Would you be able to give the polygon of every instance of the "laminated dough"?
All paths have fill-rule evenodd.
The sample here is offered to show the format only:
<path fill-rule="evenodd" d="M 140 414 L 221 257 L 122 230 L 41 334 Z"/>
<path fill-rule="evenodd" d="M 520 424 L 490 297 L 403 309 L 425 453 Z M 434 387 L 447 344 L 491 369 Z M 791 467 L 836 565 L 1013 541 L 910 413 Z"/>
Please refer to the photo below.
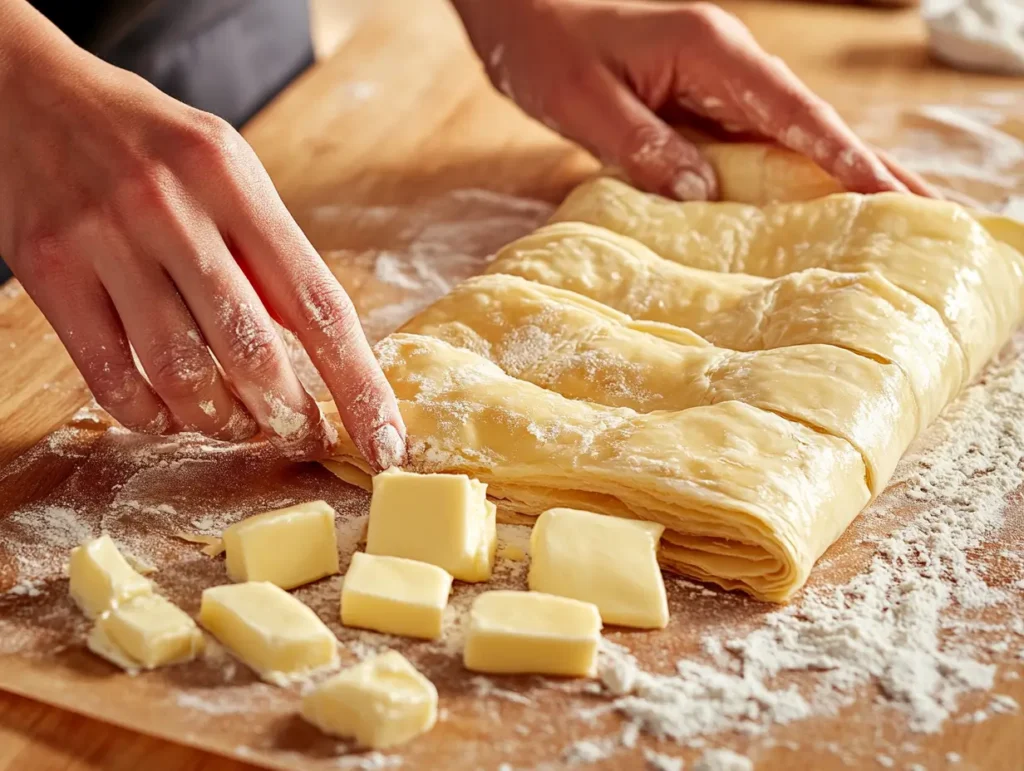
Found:
<path fill-rule="evenodd" d="M 375 351 L 394 390 L 408 430 L 408 467 L 418 472 L 461 472 L 484 482 L 511 521 L 530 521 L 549 507 L 565 507 L 659 522 L 666 526 L 659 555 L 662 563 L 678 572 L 780 602 L 802 586 L 814 562 L 870 499 L 863 459 L 850 443 L 739 401 L 643 414 L 627 408 L 575 400 L 509 375 L 484 357 L 428 336 L 397 333 L 380 342 Z M 340 456 L 363 471 L 369 470 L 348 438 L 343 436 Z"/>
<path fill-rule="evenodd" d="M 637 324 L 626 316 L 574 294 L 511 276 L 497 274 L 481 276 L 463 283 L 402 329 L 408 332 L 432 336 L 473 351 L 499 365 L 508 374 L 573 399 L 629 408 L 638 412 L 673 411 L 737 400 L 810 426 L 820 432 L 847 440 L 862 456 L 868 471 L 868 486 L 878 494 L 919 429 L 916 402 L 904 373 L 895 365 L 882 363 L 831 345 L 798 345 L 744 353 L 707 345 L 680 344 L 670 325 Z"/>
<path fill-rule="evenodd" d="M 729 196 L 748 203 L 678 203 L 641 193 L 613 179 L 588 181 L 569 196 L 550 224 L 500 251 L 485 277 L 469 280 L 376 347 L 409 430 L 408 468 L 414 471 L 464 473 L 486 482 L 503 520 L 525 522 L 555 506 L 656 522 L 666 526 L 658 559 L 665 568 L 767 600 L 786 601 L 804 584 L 815 562 L 886 483 L 905 448 L 980 369 L 1020 321 L 1024 288 L 1024 228 L 1006 219 L 970 212 L 953 204 L 893 194 L 866 196 L 838 193 L 799 203 L 764 203 L 802 197 L 827 180 L 786 186 L 786 153 L 748 146 L 719 150 L 715 163 Z M 370 471 L 344 436 L 338 456 L 326 465 L 339 475 L 367 486 Z"/>
<path fill-rule="evenodd" d="M 567 289 L 638 320 L 671 325 L 687 328 L 686 334 L 702 336 L 719 347 L 740 351 L 756 351 L 819 343 L 845 349 L 880 362 L 897 365 L 906 374 L 918 405 L 918 425 L 926 426 L 967 381 L 964 356 L 936 310 L 894 286 L 878 273 L 838 273 L 815 267 L 775 279 L 700 270 L 664 260 L 638 242 L 594 225 L 567 222 L 549 225 L 503 248 L 490 266 L 489 272 L 519 276 L 539 284 Z"/>
<path fill-rule="evenodd" d="M 679 202 L 640 192 L 614 179 L 599 177 L 576 188 L 552 216 L 552 221 L 588 222 L 642 242 L 662 258 L 695 268 L 773 278 L 810 268 L 826 268 L 839 272 L 879 272 L 895 285 L 937 310 L 964 354 L 970 378 L 977 374 L 1018 324 L 1024 296 L 1024 256 L 989 232 L 984 219 L 980 220 L 955 203 L 893 193 L 866 195 L 840 193 L 809 201 L 755 206 L 737 203 Z"/>

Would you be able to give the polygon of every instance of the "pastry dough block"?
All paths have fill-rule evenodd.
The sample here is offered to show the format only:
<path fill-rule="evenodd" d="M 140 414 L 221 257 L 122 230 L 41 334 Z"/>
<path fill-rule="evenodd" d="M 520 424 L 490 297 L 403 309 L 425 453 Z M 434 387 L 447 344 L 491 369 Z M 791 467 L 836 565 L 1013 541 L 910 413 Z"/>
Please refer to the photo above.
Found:
<path fill-rule="evenodd" d="M 326 733 L 344 738 L 353 737 L 360 746 L 381 749 L 401 744 L 431 729 L 436 722 L 438 695 L 435 686 L 396 651 L 388 651 L 356 665 L 348 668 L 320 684 L 303 698 L 301 712 L 303 717 Z"/>
<path fill-rule="evenodd" d="M 908 445 L 975 376 L 1020 322 L 1024 308 L 1024 226 L 1009 219 L 967 210 L 952 203 L 899 194 L 859 195 L 837 192 L 833 179 L 779 148 L 745 145 L 707 149 L 730 201 L 681 203 L 640 192 L 613 178 L 592 179 L 573 191 L 546 226 L 500 250 L 485 276 L 468 280 L 377 346 L 377 355 L 396 392 L 409 434 L 408 469 L 421 472 L 463 473 L 486 483 L 505 521 L 529 522 L 547 508 L 566 507 L 664 525 L 658 557 L 664 568 L 768 600 L 785 601 L 803 586 L 815 561 L 886 484 Z M 351 442 L 344 438 L 331 471 L 366 487 L 371 477 Z"/>
<path fill-rule="evenodd" d="M 623 519 L 570 509 L 560 508 L 542 512 L 533 529 L 530 543 L 531 561 L 528 579 L 530 590 L 568 597 L 596 605 L 604 623 L 643 628 L 665 628 L 669 617 L 666 593 L 656 554 L 664 526 L 656 523 Z"/>
<path fill-rule="evenodd" d="M 477 597 L 471 607 L 464 652 L 464 666 L 473 671 L 498 674 L 541 674 L 584 677 L 593 677 L 596 673 L 597 646 L 600 638 L 601 620 L 597 606 L 577 600 L 543 593 L 495 590 L 486 592 Z"/>
<path fill-rule="evenodd" d="M 422 473 L 445 471 L 466 474 L 487 483 L 489 491 L 508 511 L 535 517 L 545 509 L 560 506 L 659 522 L 667 527 L 661 553 L 662 561 L 682 573 L 783 601 L 804 582 L 812 564 L 869 500 L 864 461 L 850 443 L 738 401 L 649 414 L 571 399 L 509 375 L 482 356 L 424 335 L 394 334 L 377 345 L 377 355 L 394 389 L 408 430 L 410 467 Z M 342 451 L 348 462 L 368 471 L 349 439 L 343 438 Z"/>
<path fill-rule="evenodd" d="M 97 620 L 89 639 L 90 649 L 125 669 L 149 669 L 191 660 L 202 650 L 203 636 L 191 617 L 168 600 L 158 595 L 139 595 L 107 612 Z"/>
<path fill-rule="evenodd" d="M 516 275 L 536 283 L 570 290 L 636 319 L 686 327 L 720 347 L 740 351 L 765 350 L 805 344 L 827 344 L 901 367 L 917 400 L 919 425 L 927 425 L 967 381 L 966 363 L 961 350 L 936 311 L 876 273 L 837 273 L 823 269 L 809 269 L 772 280 L 739 274 L 723 274 L 691 268 L 662 259 L 640 243 L 599 227 L 582 223 L 558 223 L 543 228 L 501 249 L 488 272 Z"/>
<path fill-rule="evenodd" d="M 341 620 L 345 625 L 370 629 L 385 633 L 430 639 L 436 639 L 441 635 L 443 616 L 452 584 L 452 576 L 440 567 L 423 562 L 396 557 L 375 555 L 358 552 L 353 555 L 349 569 L 345 577 L 341 598 Z"/>
<path fill-rule="evenodd" d="M 248 582 L 211 587 L 203 591 L 200 612 L 200 623 L 234 654 L 268 681 L 279 682 L 334 664 L 337 660 L 337 640 L 315 613 L 295 597 L 270 582 Z"/>
<path fill-rule="evenodd" d="M 967 360 L 969 374 L 972 378 L 1004 342 L 1019 322 L 1024 299 L 1024 257 L 1009 244 L 996 239 L 977 218 L 955 203 L 893 193 L 866 196 L 841 193 L 805 202 L 771 204 L 763 207 L 734 203 L 677 202 L 640 192 L 614 179 L 598 178 L 576 188 L 554 214 L 551 221 L 585 222 L 604 227 L 643 243 L 663 258 L 689 266 L 714 271 L 776 277 L 808 268 L 825 267 L 838 272 L 879 272 L 895 285 L 933 307 L 943 318 Z"/>
<path fill-rule="evenodd" d="M 485 581 L 491 577 L 496 549 L 496 507 L 486 499 L 487 486 L 463 474 L 416 474 L 392 468 L 374 477 L 366 546 L 366 554 L 400 557 L 437 565 L 457 579 L 470 582 Z"/>
<path fill-rule="evenodd" d="M 109 536 L 103 535 L 72 549 L 69 562 L 69 594 L 88 618 L 94 618 L 116 606 L 135 597 L 152 593 L 152 583 L 131 567 Z"/>
<path fill-rule="evenodd" d="M 831 345 L 798 345 L 745 353 L 710 346 L 681 344 L 675 327 L 634 321 L 573 294 L 508 275 L 486 275 L 465 282 L 405 326 L 402 330 L 432 336 L 474 351 L 498 364 L 506 373 L 568 397 L 647 413 L 659 410 L 679 411 L 698 406 L 737 400 L 803 423 L 823 432 L 847 440 L 860 452 L 867 466 L 872 493 L 879 493 L 918 430 L 918 407 L 903 370 Z"/>
<path fill-rule="evenodd" d="M 235 582 L 268 581 L 284 589 L 291 589 L 339 572 L 339 559 L 335 526 L 335 512 L 325 501 L 313 501 L 253 516 L 229 526 L 223 533 L 223 543 L 226 553 L 226 566 L 229 577 Z"/>

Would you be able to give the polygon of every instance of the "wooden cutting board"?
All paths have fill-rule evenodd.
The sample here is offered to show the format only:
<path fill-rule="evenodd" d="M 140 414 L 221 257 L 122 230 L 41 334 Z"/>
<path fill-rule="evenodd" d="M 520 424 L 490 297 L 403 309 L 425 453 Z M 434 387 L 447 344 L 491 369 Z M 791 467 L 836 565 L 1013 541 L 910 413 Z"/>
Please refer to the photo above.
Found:
<path fill-rule="evenodd" d="M 408 248 L 410 239 L 439 262 L 458 252 L 461 261 L 445 273 L 446 280 L 478 270 L 481 257 L 544 216 L 543 201 L 557 202 L 595 163 L 543 127 L 527 119 L 488 85 L 444 0 L 369 0 L 353 4 L 354 20 L 337 53 L 305 74 L 249 125 L 244 132 L 265 163 L 290 210 L 348 288 L 364 316 L 381 332 L 413 308 L 401 289 L 375 275 L 380 250 Z M 281 752 L 250 753 L 227 741 L 212 741 L 200 731 L 186 734 L 156 686 L 148 703 L 145 680 L 119 680 L 77 647 L 55 661 L 0 657 L 0 687 L 131 727 L 119 728 L 12 695 L 0 696 L 0 769 L 96 768 L 153 769 L 243 768 L 249 766 L 138 733 L 150 734 L 281 767 L 313 767 L 314 762 L 286 743 Z M 797 3 L 727 2 L 722 4 L 742 16 L 768 50 L 782 55 L 799 75 L 853 118 L 869 105 L 966 100 L 985 90 L 1004 93 L 1020 87 L 1020 81 L 962 75 L 929 63 L 915 12 Z M 102 455 L 90 455 L 99 434 L 80 421 L 74 452 L 51 452 L 54 443 L 38 444 L 88 400 L 88 393 L 52 331 L 15 282 L 0 290 L 0 517 L 39 500 L 90 462 L 102 470 Z M 405 756 L 408 768 L 496 768 L 500 762 L 531 766 L 543 760 L 558 765 L 571 741 L 594 733 L 568 717 L 574 700 L 560 691 L 539 692 L 526 702 L 479 697 L 455 665 L 434 662 L 449 718 Z M 801 722 L 772 733 L 776 746 L 756 749 L 757 768 L 844 768 L 828 743 L 860 748 L 857 765 L 874 764 L 873 744 L 898 745 L 907 731 L 876 711 L 870 691 L 838 717 Z M 1024 723 L 1018 714 L 998 717 L 981 724 L 950 723 L 939 736 L 911 737 L 922 750 L 911 759 L 930 768 L 944 767 L 947 751 L 963 755 L 965 768 L 1009 768 L 1024 755 Z M 697 602 L 683 589 L 673 592 L 674 623 L 663 634 L 616 636 L 649 660 L 696 653 L 698 630 L 708 623 L 741 623 L 765 610 L 720 594 Z M 347 493 L 315 470 L 288 470 L 268 462 L 261 476 L 290 489 L 310 489 L 332 500 Z M 642 767 L 639 748 L 590 767 Z M 223 724 L 221 738 L 242 730 L 243 716 L 219 716 L 209 721 Z M 746 752 L 750 739 L 728 735 L 717 742 Z M 119 687 L 142 707 L 115 709 Z M 88 700 L 89 691 L 120 682 L 105 700 Z M 999 688 L 1024 703 L 1024 689 L 1017 680 Z M 217 476 L 196 484 L 193 496 L 211 494 Z M 692 761 L 696 752 L 656 745 Z M 312 740 L 298 728 L 281 736 Z M 527 724 L 534 733 L 525 739 L 514 729 Z M 36 446 L 30 460 L 15 460 Z M 247 473 L 241 465 L 222 473 Z"/>

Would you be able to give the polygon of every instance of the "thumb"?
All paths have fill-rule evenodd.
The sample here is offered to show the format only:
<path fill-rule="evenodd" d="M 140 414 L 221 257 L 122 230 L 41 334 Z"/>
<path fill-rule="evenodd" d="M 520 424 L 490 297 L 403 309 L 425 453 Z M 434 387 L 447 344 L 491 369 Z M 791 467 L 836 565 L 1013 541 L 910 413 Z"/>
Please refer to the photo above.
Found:
<path fill-rule="evenodd" d="M 648 108 L 623 84 L 602 68 L 588 82 L 583 90 L 562 106 L 564 115 L 558 123 L 568 137 L 588 148 L 604 162 L 621 168 L 631 182 L 642 189 L 680 200 L 712 200 L 718 198 L 718 184 L 713 169 L 694 144 L 682 137 Z"/>

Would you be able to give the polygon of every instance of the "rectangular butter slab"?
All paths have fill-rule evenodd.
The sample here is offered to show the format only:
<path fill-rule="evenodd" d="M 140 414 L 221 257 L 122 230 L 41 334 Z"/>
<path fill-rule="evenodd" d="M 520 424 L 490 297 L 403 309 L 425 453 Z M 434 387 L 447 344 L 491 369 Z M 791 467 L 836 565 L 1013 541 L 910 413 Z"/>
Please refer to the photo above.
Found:
<path fill-rule="evenodd" d="M 572 676 L 594 676 L 601 623 L 597 607 L 589 603 L 542 593 L 498 590 L 482 593 L 472 604 L 464 652 L 465 668 L 478 672 L 504 674 L 542 674 Z"/>
<path fill-rule="evenodd" d="M 109 536 L 103 535 L 71 550 L 69 565 L 69 592 L 72 598 L 87 617 L 94 618 L 118 604 L 136 596 L 152 593 L 152 584 L 129 565 Z"/>
<path fill-rule="evenodd" d="M 434 685 L 397 652 L 389 651 L 345 670 L 325 681 L 303 698 L 301 713 L 304 718 L 328 734 L 346 738 L 354 738 L 360 746 L 379 749 L 395 746 L 431 729 L 436 723 L 438 694 Z"/>
<path fill-rule="evenodd" d="M 335 663 L 337 659 L 337 642 L 333 634 L 313 611 L 296 598 L 270 582 L 248 582 L 213 587 L 203 591 L 200 612 L 200 623 L 234 654 L 266 679 L 276 681 L 298 675 Z"/>
<path fill-rule="evenodd" d="M 441 634 L 443 617 L 452 583 L 452 576 L 443 569 L 435 565 L 403 558 L 368 554 L 357 551 L 353 556 L 348 572 L 345 576 L 341 599 L 341 618 L 344 625 L 370 629 L 381 632 L 435 640 Z"/>
<path fill-rule="evenodd" d="M 407 558 L 437 565 L 459 580 L 474 582 L 488 580 L 492 573 L 496 548 L 496 507 L 486 499 L 486 485 L 464 475 L 450 474 L 416 474 L 393 468 L 374 476 L 366 549 L 367 553 Z"/>
<path fill-rule="evenodd" d="M 116 660 L 102 652 L 100 654 L 124 667 L 124 659 L 138 668 L 148 669 L 191 660 L 202 650 L 203 636 L 192 618 L 168 600 L 158 595 L 141 595 L 121 604 L 100 616 L 96 623 L 94 645 L 102 638 L 107 645 L 97 645 L 105 650 L 112 646 L 124 656 L 122 660 Z"/>
<path fill-rule="evenodd" d="M 290 589 L 339 572 L 339 560 L 335 526 L 335 512 L 325 501 L 313 501 L 253 516 L 228 527 L 223 534 L 228 575 L 234 582 L 269 581 L 284 589 Z"/>
<path fill-rule="evenodd" d="M 662 574 L 656 558 L 658 544 L 665 527 L 657 523 L 627 519 L 564 508 L 547 510 L 538 518 L 531 535 L 530 589 L 593 603 L 597 606 L 605 623 L 644 628 L 664 628 L 668 622 L 668 605 Z"/>

